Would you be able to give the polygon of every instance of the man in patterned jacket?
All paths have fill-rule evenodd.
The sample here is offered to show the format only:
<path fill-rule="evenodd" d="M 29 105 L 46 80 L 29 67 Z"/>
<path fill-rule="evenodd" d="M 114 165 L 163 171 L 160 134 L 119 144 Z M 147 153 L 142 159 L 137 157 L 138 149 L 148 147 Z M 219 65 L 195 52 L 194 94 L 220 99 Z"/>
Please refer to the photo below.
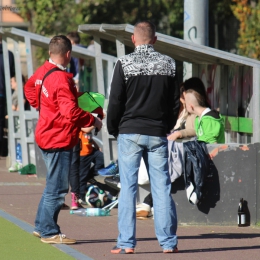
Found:
<path fill-rule="evenodd" d="M 136 245 L 136 200 L 138 173 L 141 157 L 143 157 L 149 172 L 154 208 L 155 233 L 164 253 L 177 253 L 177 219 L 175 205 L 170 194 L 171 184 L 168 169 L 168 152 L 166 136 L 174 126 L 178 117 L 180 93 L 176 81 L 176 65 L 173 59 L 154 50 L 153 45 L 157 39 L 155 35 L 155 27 L 151 22 L 145 21 L 135 24 L 132 41 L 135 46 L 134 52 L 119 59 L 115 66 L 112 79 L 107 118 L 107 125 L 109 133 L 118 139 L 118 158 L 121 188 L 119 200 L 118 223 L 119 234 L 116 245 L 110 252 L 116 254 L 133 253 Z"/>

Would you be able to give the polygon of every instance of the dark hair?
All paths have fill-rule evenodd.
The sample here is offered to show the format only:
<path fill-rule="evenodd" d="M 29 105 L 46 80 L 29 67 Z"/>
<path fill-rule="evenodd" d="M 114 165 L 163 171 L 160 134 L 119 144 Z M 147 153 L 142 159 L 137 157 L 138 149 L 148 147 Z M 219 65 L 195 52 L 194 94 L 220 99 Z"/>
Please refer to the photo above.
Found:
<path fill-rule="evenodd" d="M 180 95 L 181 95 L 185 92 L 184 83 L 182 83 L 180 87 Z"/>
<path fill-rule="evenodd" d="M 156 28 L 156 27 L 152 22 L 148 21 L 139 21 L 141 22 L 137 22 L 134 26 L 134 27 L 140 29 L 138 30 L 142 30 L 144 34 L 148 36 L 149 38 L 153 38 L 155 36 Z"/>
<path fill-rule="evenodd" d="M 66 36 L 62 35 L 57 35 L 52 38 L 49 44 L 49 51 L 53 54 L 59 54 L 63 55 L 69 51 L 73 50 L 72 49 L 72 45 L 71 42 Z"/>
<path fill-rule="evenodd" d="M 74 31 L 73 32 L 69 32 L 67 35 L 67 36 L 70 40 L 74 41 L 75 44 L 79 44 L 80 42 L 80 36 L 78 32 Z"/>
<path fill-rule="evenodd" d="M 185 90 L 186 93 L 193 93 L 197 100 L 200 106 L 205 107 L 210 107 L 210 104 L 209 104 L 207 95 L 205 87 L 201 79 L 197 77 L 192 77 L 181 84 L 181 90 L 179 91 L 183 91 L 182 94 Z"/>

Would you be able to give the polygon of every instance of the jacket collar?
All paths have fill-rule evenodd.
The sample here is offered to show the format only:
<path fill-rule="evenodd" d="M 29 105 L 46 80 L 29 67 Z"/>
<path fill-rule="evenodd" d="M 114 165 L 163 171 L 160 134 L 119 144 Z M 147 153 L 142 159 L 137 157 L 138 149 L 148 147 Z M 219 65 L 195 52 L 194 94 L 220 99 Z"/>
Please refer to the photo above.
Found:
<path fill-rule="evenodd" d="M 58 67 L 60 69 L 64 71 L 66 70 L 66 67 L 63 66 L 59 64 L 57 64 L 50 58 L 49 57 L 49 62 L 54 65 Z"/>
<path fill-rule="evenodd" d="M 153 52 L 154 50 L 154 48 L 152 44 L 144 44 L 136 46 L 135 50 L 133 51 L 138 52 Z"/>
<path fill-rule="evenodd" d="M 206 114 L 212 110 L 210 108 L 206 108 L 202 113 L 199 118 L 200 121 L 202 117 Z"/>

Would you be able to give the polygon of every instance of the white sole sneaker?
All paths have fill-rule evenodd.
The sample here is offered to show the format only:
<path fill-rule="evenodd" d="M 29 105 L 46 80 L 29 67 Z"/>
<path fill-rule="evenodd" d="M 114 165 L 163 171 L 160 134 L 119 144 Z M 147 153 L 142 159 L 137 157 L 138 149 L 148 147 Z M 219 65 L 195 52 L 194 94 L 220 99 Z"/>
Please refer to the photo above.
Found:
<path fill-rule="evenodd" d="M 148 217 L 151 211 L 151 209 L 150 205 L 143 203 L 142 203 L 136 206 L 136 217 Z"/>
<path fill-rule="evenodd" d="M 148 217 L 148 216 L 150 212 L 151 211 L 141 210 L 136 212 L 136 217 Z"/>

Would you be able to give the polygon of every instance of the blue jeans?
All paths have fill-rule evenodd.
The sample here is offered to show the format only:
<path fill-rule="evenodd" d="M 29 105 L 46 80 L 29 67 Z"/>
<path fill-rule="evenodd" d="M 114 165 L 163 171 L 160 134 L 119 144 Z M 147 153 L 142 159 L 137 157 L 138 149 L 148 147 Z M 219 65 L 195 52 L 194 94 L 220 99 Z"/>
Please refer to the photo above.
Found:
<path fill-rule="evenodd" d="M 118 224 L 119 234 L 117 242 L 117 247 L 122 248 L 134 248 L 136 245 L 136 198 L 138 182 L 138 173 L 141 157 L 143 157 L 148 169 L 151 186 L 151 190 L 153 197 L 154 216 L 155 232 L 160 245 L 164 249 L 174 249 L 177 245 L 177 238 L 176 234 L 177 226 L 177 219 L 175 205 L 171 195 L 171 183 L 168 171 L 168 154 L 167 137 L 161 137 L 151 136 L 136 134 L 120 134 L 118 138 L 118 157 L 121 189 L 119 198 L 118 215 Z"/>
<path fill-rule="evenodd" d="M 65 201 L 65 197 L 68 192 L 69 186 L 69 174 L 71 162 L 72 153 L 72 149 L 67 151 L 52 152 L 48 152 L 41 150 L 44 161 L 47 169 L 46 184 L 42 197 L 39 204 L 37 213 L 35 221 L 35 231 L 39 232 L 43 238 L 50 237 L 61 233 L 60 228 L 57 223 L 58 217 L 61 207 Z"/>

